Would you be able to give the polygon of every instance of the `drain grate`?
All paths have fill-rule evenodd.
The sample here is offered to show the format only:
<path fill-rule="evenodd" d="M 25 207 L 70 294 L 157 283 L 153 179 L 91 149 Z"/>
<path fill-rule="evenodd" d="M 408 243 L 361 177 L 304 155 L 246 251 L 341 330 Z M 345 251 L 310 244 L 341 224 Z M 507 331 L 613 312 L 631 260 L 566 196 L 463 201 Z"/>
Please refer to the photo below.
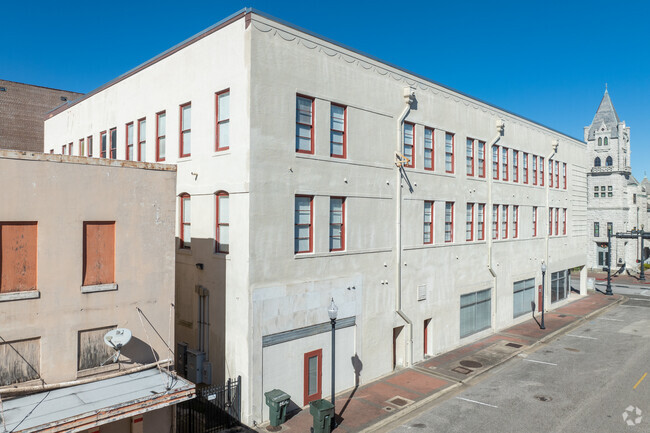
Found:
<path fill-rule="evenodd" d="M 566 347 L 564 349 L 568 351 L 575 352 L 581 352 L 578 349 Z"/>
<path fill-rule="evenodd" d="M 522 346 L 521 344 L 513 343 L 507 343 L 506 346 L 516 348 L 521 348 Z"/>
<path fill-rule="evenodd" d="M 483 366 L 483 364 L 479 362 L 471 360 L 463 360 L 459 362 L 461 366 L 471 368 L 479 368 Z"/>
<path fill-rule="evenodd" d="M 472 372 L 473 371 L 469 369 L 464 367 L 459 366 L 451 370 L 453 371 L 462 374 L 468 374 Z"/>
<path fill-rule="evenodd" d="M 392 408 L 394 407 L 387 406 L 382 409 L 388 412 L 390 412 L 396 409 Z"/>
<path fill-rule="evenodd" d="M 552 398 L 548 396 L 538 395 L 536 395 L 535 398 L 540 401 L 544 402 L 548 402 L 552 400 Z"/>
<path fill-rule="evenodd" d="M 395 398 L 389 401 L 391 402 L 391 403 L 398 406 L 405 406 L 407 403 L 407 401 L 401 398 Z"/>

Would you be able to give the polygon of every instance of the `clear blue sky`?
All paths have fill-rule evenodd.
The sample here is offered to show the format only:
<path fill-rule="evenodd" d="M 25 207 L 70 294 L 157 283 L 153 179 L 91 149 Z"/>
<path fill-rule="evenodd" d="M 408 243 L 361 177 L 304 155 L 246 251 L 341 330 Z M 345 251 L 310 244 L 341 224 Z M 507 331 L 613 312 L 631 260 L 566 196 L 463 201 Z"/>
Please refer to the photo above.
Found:
<path fill-rule="evenodd" d="M 327 2 L 254 0 L 248 1 L 120 1 L 105 2 L 70 0 L 57 2 L 42 1 L 5 2 L 2 8 L 0 78 L 73 91 L 88 92 L 244 7 L 252 7 L 399 66 L 580 139 L 583 135 L 583 127 L 591 123 L 607 82 L 612 100 L 619 115 L 631 128 L 633 174 L 640 180 L 650 168 L 650 38 L 648 31 L 649 2 L 639 0 L 622 3 L 599 1 L 474 1 L 372 2 L 331 0 Z"/>

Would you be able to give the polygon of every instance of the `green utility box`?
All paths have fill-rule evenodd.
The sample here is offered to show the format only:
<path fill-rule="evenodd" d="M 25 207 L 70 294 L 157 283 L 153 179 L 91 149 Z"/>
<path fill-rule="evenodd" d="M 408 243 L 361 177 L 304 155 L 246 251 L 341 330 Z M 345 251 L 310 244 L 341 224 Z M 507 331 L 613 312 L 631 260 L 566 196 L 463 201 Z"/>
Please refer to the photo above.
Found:
<path fill-rule="evenodd" d="M 334 405 L 330 402 L 324 399 L 321 399 L 310 402 L 310 413 L 313 417 L 313 433 L 330 433 L 334 414 Z"/>
<path fill-rule="evenodd" d="M 280 426 L 282 424 L 286 421 L 286 414 L 288 405 L 291 397 L 286 393 L 278 389 L 274 389 L 265 393 L 266 403 L 269 408 L 269 413 L 270 425 L 274 427 Z"/>

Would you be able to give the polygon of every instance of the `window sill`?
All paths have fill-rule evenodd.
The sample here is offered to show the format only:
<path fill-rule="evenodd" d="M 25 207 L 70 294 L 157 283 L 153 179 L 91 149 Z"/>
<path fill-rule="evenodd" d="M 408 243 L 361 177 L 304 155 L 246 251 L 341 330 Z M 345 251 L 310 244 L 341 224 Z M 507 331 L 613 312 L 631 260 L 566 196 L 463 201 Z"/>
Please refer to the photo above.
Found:
<path fill-rule="evenodd" d="M 114 291 L 118 290 L 118 285 L 115 283 L 110 283 L 106 284 L 93 285 L 85 286 L 81 286 L 81 292 L 84 293 L 90 293 L 110 291 Z"/>
<path fill-rule="evenodd" d="M 4 293 L 0 294 L 0 302 L 14 301 L 18 300 L 31 299 L 36 299 L 40 298 L 40 291 L 36 290 L 31 290 L 29 291 L 16 292 L 12 292 Z"/>
<path fill-rule="evenodd" d="M 213 151 L 213 157 L 217 157 L 229 155 L 231 154 L 231 149 L 229 148 L 226 149 Z"/>

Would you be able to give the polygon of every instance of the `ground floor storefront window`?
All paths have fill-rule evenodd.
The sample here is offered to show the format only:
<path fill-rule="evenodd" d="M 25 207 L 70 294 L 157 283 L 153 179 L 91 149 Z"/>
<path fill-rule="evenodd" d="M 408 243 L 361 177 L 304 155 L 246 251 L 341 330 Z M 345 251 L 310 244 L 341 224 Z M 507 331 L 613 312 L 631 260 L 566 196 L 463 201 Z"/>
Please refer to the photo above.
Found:
<path fill-rule="evenodd" d="M 555 272 L 551 274 L 551 302 L 559 301 L 567 298 L 569 291 L 569 270 L 562 270 L 564 271 Z"/>
<path fill-rule="evenodd" d="M 488 289 L 471 293 L 465 295 L 461 295 L 460 302 L 460 338 L 465 337 L 478 332 L 482 330 L 490 328 L 491 324 L 491 289 Z"/>
<path fill-rule="evenodd" d="M 513 284 L 513 318 L 520 316 L 532 310 L 531 302 L 534 302 L 535 286 L 535 278 L 518 281 Z"/>

